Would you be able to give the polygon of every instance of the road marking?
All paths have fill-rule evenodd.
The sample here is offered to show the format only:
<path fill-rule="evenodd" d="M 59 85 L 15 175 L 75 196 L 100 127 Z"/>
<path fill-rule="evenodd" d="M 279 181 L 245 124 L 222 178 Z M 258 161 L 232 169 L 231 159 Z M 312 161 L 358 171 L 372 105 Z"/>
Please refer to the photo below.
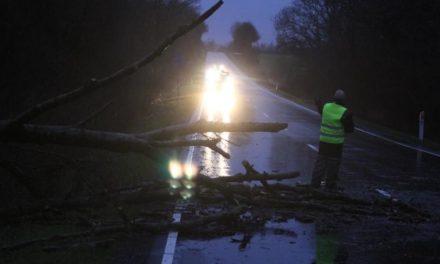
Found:
<path fill-rule="evenodd" d="M 316 152 L 319 152 L 318 148 L 316 146 L 309 144 L 306 145 L 311 149 Z"/>
<path fill-rule="evenodd" d="M 269 118 L 269 114 L 268 116 L 264 111 L 263 114 L 266 118 Z"/>
<path fill-rule="evenodd" d="M 178 232 L 170 231 L 168 234 L 163 256 L 161 264 L 172 264 L 173 262 L 176 247 L 178 236 Z M 182 215 L 180 211 L 184 209 L 184 204 L 180 202 L 177 202 L 175 208 L 173 215 L 173 223 L 180 223 Z M 200 120 L 202 112 L 202 105 L 200 105 L 198 109 L 194 112 L 190 119 L 189 124 Z M 190 145 L 187 155 L 186 160 L 186 164 L 192 163 L 195 147 Z M 194 134 L 190 139 L 194 139 Z"/>
<path fill-rule="evenodd" d="M 294 106 L 297 108 L 299 108 L 304 111 L 315 116 L 320 116 L 318 112 L 310 109 L 295 102 L 280 96 L 268 90 L 262 86 L 258 84 L 253 81 L 250 82 L 252 82 L 263 92 L 286 103 Z"/>
<path fill-rule="evenodd" d="M 167 240 L 161 264 L 172 264 L 174 256 L 177 240 L 178 236 L 178 232 L 173 231 L 168 233 Z M 173 223 L 180 223 L 181 219 L 181 212 L 177 212 L 173 214 Z"/>
<path fill-rule="evenodd" d="M 364 129 L 358 128 L 356 126 L 355 130 L 383 140 L 393 143 L 397 145 L 411 149 L 417 151 L 432 155 L 436 157 L 440 157 L 440 154 L 435 152 L 424 149 L 418 147 L 412 146 L 408 144 L 396 141 L 397 140 L 390 139 L 378 134 L 368 131 Z"/>
<path fill-rule="evenodd" d="M 408 144 L 396 141 L 370 131 L 360 128 L 355 127 L 355 130 L 383 140 L 384 140 L 409 149 L 429 154 L 436 157 L 440 157 L 440 153 L 428 150 L 418 147 L 412 146 Z M 321 116 L 318 112 L 297 103 L 293 101 L 273 93 L 257 83 L 253 80 L 249 78 L 246 78 L 248 82 L 254 83 L 252 84 L 257 87 L 263 92 L 288 104 L 292 105 L 306 112 L 315 116 Z M 224 60 L 228 61 L 229 66 L 233 66 L 230 68 L 234 68 L 234 71 L 238 72 L 241 76 L 245 77 L 242 71 L 234 64 L 224 55 L 222 55 L 223 59 Z"/>
<path fill-rule="evenodd" d="M 440 157 L 440 153 L 438 153 L 418 147 L 412 146 L 408 144 L 394 140 L 367 130 L 361 128 L 355 127 L 355 130 L 366 134 L 397 145 L 416 151 L 422 152 L 436 157 Z M 255 85 L 256 85 L 267 94 L 268 94 L 285 102 L 303 110 L 311 114 L 318 116 L 320 116 L 318 112 L 310 109 L 304 106 L 298 104 L 290 100 L 277 95 L 267 90 L 259 85 L 255 83 Z"/>
<path fill-rule="evenodd" d="M 386 198 L 390 199 L 392 198 L 391 194 L 384 190 L 379 189 L 375 189 L 377 192 Z"/>

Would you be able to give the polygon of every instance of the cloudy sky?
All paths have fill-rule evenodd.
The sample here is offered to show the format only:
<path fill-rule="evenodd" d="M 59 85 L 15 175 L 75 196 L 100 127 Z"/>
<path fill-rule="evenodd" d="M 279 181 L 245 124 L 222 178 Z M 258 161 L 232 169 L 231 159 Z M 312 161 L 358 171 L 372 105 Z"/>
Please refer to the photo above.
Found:
<path fill-rule="evenodd" d="M 280 9 L 289 4 L 293 0 L 224 0 L 224 4 L 212 17 L 208 19 L 207 23 L 209 30 L 203 37 L 204 41 L 212 40 L 220 44 L 226 44 L 231 41 L 230 30 L 232 25 L 236 22 L 241 22 L 248 21 L 252 22 L 258 31 L 261 37 L 260 42 L 265 43 L 275 43 L 275 33 L 273 25 L 273 19 Z M 201 0 L 200 4 L 202 12 L 217 2 L 217 0 Z"/>

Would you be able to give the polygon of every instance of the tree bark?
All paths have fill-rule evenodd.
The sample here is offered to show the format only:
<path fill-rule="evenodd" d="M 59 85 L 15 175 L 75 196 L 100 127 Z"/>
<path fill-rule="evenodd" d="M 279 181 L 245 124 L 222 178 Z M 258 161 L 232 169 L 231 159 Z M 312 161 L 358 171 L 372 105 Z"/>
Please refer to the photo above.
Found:
<path fill-rule="evenodd" d="M 179 135 L 181 136 L 194 133 L 231 131 L 254 132 L 266 132 L 268 131 L 275 132 L 288 126 L 284 123 L 221 123 L 200 121 L 196 123 L 169 127 L 151 134 L 156 136 L 151 136 L 145 137 L 146 133 L 139 133 L 135 134 L 114 132 L 99 131 L 86 129 L 62 126 L 50 126 L 25 124 L 20 130 L 15 133 L 9 133 L 8 128 L 8 123 L 0 123 L 0 141 L 7 142 L 24 142 L 42 144 L 54 144 L 83 147 L 103 149 L 118 152 L 133 152 L 143 154 L 151 159 L 155 161 L 162 162 L 168 158 L 155 147 L 201 146 L 205 146 L 210 148 L 224 156 L 229 158 L 229 154 L 225 152 L 215 145 L 220 140 L 188 140 L 160 142 L 159 139 L 166 140 Z"/>
<path fill-rule="evenodd" d="M 163 128 L 156 130 L 151 131 L 143 134 L 143 137 L 147 139 L 160 140 L 168 139 L 192 134 L 196 133 L 217 132 L 277 132 L 284 129 L 288 127 L 288 123 L 264 123 L 252 122 L 230 123 L 212 122 L 201 120 L 196 122 L 188 124 L 184 124 Z"/>
<path fill-rule="evenodd" d="M 288 173 L 270 174 L 264 174 L 246 175 L 240 174 L 232 176 L 227 176 L 219 177 L 215 178 L 215 181 L 222 182 L 233 182 L 254 181 L 259 181 L 276 180 L 278 181 L 288 179 L 296 178 L 300 176 L 300 172 L 286 172 Z"/>

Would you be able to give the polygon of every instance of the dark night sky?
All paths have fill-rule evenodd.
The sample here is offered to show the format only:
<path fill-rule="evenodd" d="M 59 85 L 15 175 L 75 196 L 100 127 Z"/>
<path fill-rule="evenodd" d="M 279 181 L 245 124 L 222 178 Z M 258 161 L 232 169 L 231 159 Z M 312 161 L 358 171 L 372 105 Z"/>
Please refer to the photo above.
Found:
<path fill-rule="evenodd" d="M 252 22 L 258 31 L 261 37 L 260 42 L 268 44 L 275 41 L 275 33 L 273 25 L 273 18 L 281 9 L 289 4 L 292 0 L 225 0 L 223 5 L 207 22 L 209 32 L 204 34 L 203 39 L 205 41 L 213 40 L 220 44 L 226 44 L 231 41 L 230 30 L 231 26 L 236 22 L 241 22 L 248 21 Z M 218 1 L 216 0 L 200 0 L 201 11 L 204 11 Z"/>

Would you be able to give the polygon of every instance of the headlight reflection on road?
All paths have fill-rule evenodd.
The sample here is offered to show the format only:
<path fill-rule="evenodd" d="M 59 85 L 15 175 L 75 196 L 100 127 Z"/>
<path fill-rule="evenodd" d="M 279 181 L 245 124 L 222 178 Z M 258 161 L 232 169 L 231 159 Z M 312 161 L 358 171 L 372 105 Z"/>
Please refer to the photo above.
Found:
<path fill-rule="evenodd" d="M 203 112 L 207 121 L 211 121 L 229 123 L 236 104 L 235 82 L 231 75 L 223 65 L 214 65 L 206 70 L 204 91 L 203 98 Z M 228 160 L 210 149 L 206 149 L 203 155 L 202 160 L 203 166 L 209 170 L 208 174 L 218 176 L 228 176 L 230 167 Z M 230 136 L 230 132 L 224 132 L 219 134 L 211 133 L 206 133 L 206 136 L 213 138 L 219 136 L 224 140 L 219 143 L 219 147 L 229 153 L 229 145 L 227 142 Z"/>
<path fill-rule="evenodd" d="M 208 174 L 214 176 L 228 176 L 230 173 L 230 169 L 229 160 L 210 149 L 206 149 L 204 153 L 202 158 L 203 166 L 208 170 Z M 230 132 L 223 132 L 218 135 L 223 139 L 218 146 L 225 151 L 229 153 L 230 149 L 228 141 L 230 136 Z M 217 137 L 216 133 L 209 132 L 205 134 L 211 138 Z"/>
<path fill-rule="evenodd" d="M 185 175 L 188 180 L 192 180 L 197 174 L 197 168 L 194 164 L 190 163 L 185 163 L 184 167 L 184 171 Z"/>

